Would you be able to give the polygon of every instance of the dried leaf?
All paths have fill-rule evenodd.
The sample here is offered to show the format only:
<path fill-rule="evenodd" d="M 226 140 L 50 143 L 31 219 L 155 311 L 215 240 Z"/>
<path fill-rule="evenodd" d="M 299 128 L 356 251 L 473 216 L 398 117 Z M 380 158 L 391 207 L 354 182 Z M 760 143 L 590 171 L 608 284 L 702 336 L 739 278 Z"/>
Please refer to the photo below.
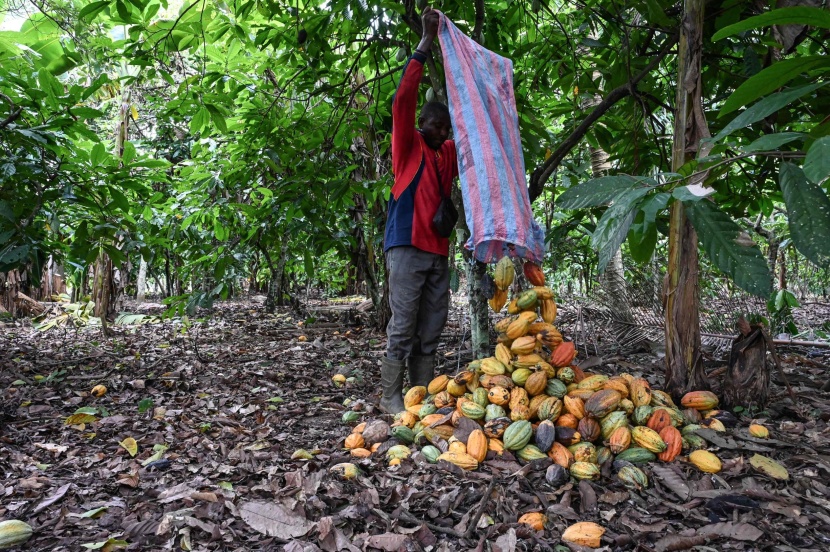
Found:
<path fill-rule="evenodd" d="M 582 514 L 596 510 L 597 506 L 597 496 L 595 491 L 591 485 L 587 480 L 580 480 L 578 488 L 580 495 L 580 502 L 581 510 Z"/>
<path fill-rule="evenodd" d="M 36 514 L 55 503 L 62 499 L 71 485 L 71 483 L 67 483 L 59 488 L 51 495 L 45 499 L 33 509 L 33 514 Z"/>
<path fill-rule="evenodd" d="M 65 425 L 77 425 L 95 422 L 97 419 L 95 415 L 80 413 L 82 414 L 74 414 L 65 419 Z"/>
<path fill-rule="evenodd" d="M 517 538 L 515 529 L 511 527 L 508 531 L 497 538 L 493 546 L 493 552 L 515 552 L 517 543 Z"/>
<path fill-rule="evenodd" d="M 689 500 L 691 493 L 690 489 L 682 475 L 678 473 L 670 467 L 657 465 L 652 466 L 652 478 L 659 481 L 677 495 L 683 501 Z"/>
<path fill-rule="evenodd" d="M 137 442 L 133 437 L 127 437 L 118 444 L 123 448 L 129 453 L 131 457 L 135 457 L 138 451 Z"/>
<path fill-rule="evenodd" d="M 663 537 L 656 542 L 654 548 L 658 552 L 670 552 L 686 550 L 706 543 L 706 538 L 698 535 L 692 536 L 683 536 L 675 534 L 671 534 Z"/>
<path fill-rule="evenodd" d="M 391 533 L 385 533 L 383 534 L 370 536 L 366 541 L 366 547 L 371 547 L 380 549 L 389 552 L 395 552 L 406 548 L 406 544 L 409 539 L 406 535 L 403 535 Z"/>
<path fill-rule="evenodd" d="M 267 502 L 252 501 L 242 503 L 239 507 L 240 516 L 253 529 L 263 534 L 284 539 L 296 538 L 305 535 L 314 527 L 314 523 L 286 509 L 281 505 Z"/>
<path fill-rule="evenodd" d="M 35 448 L 36 447 L 56 454 L 60 454 L 66 451 L 68 447 L 64 445 L 59 445 L 52 443 L 34 443 Z"/>
<path fill-rule="evenodd" d="M 772 478 L 780 480 L 789 480 L 789 474 L 786 468 L 777 462 L 763 455 L 755 454 L 750 460 L 750 465 L 756 470 Z"/>
<path fill-rule="evenodd" d="M 319 552 L 321 549 L 313 543 L 308 542 L 296 541 L 297 540 L 289 542 L 283 549 L 283 552 Z"/>
<path fill-rule="evenodd" d="M 754 525 L 749 523 L 741 523 L 724 522 L 709 525 L 702 527 L 697 530 L 698 535 L 708 538 L 717 537 L 721 537 L 730 538 L 736 540 L 752 542 L 756 541 L 764 535 L 763 531 Z"/>
<path fill-rule="evenodd" d="M 117 478 L 118 482 L 123 485 L 133 488 L 137 487 L 139 483 L 139 475 L 137 472 L 131 473 L 119 474 Z"/>

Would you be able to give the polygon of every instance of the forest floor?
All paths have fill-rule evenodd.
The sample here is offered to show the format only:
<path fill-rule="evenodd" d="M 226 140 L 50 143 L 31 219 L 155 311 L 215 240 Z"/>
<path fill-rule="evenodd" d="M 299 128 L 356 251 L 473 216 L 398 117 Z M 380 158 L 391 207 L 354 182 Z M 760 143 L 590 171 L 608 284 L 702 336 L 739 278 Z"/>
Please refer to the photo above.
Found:
<path fill-rule="evenodd" d="M 114 327 L 115 337 L 103 339 L 99 328 L 56 328 L 40 333 L 25 321 L 0 326 L 0 519 L 22 519 L 34 527 L 34 535 L 21 550 L 237 550 L 335 551 L 400 550 L 451 551 L 575 550 L 559 539 L 564 529 L 576 521 L 593 521 L 605 528 L 602 550 L 738 550 L 827 551 L 830 544 L 830 393 L 819 390 L 830 376 L 830 350 L 780 349 L 784 370 L 797 396 L 794 403 L 774 371 L 771 406 L 756 415 L 772 432 L 766 442 L 748 436 L 746 415 L 709 442 L 724 464 L 718 475 L 702 474 L 682 457 L 672 464 L 652 463 L 644 467 L 652 483 L 641 491 L 627 490 L 605 465 L 601 480 L 552 486 L 544 478 L 548 460 L 520 464 L 510 454 L 486 460 L 478 471 L 464 472 L 447 463 L 430 464 L 417 454 L 390 468 L 379 453 L 358 462 L 362 475 L 347 481 L 328 471 L 332 465 L 353 460 L 341 447 L 353 424 L 344 424 L 342 414 L 353 409 L 363 421 L 377 418 L 379 367 L 386 336 L 358 325 L 345 325 L 337 313 L 311 321 L 286 310 L 266 315 L 260 301 L 223 302 L 203 318 Z M 592 373 L 642 375 L 657 389 L 662 381 L 662 360 L 651 353 L 621 354 L 601 346 L 591 358 L 577 357 Z M 442 372 L 453 374 L 462 361 L 457 311 L 440 350 Z M 787 480 L 775 479 L 751 467 L 750 458 L 757 453 L 776 459 L 790 472 Z M 549 517 L 545 529 L 537 532 L 516 522 L 519 514 L 542 510 Z M 330 378 L 337 372 L 356 379 L 338 389 Z M 101 384 L 109 389 L 101 398 L 91 396 L 92 387 Z M 725 366 L 724 358 L 710 358 L 707 370 Z M 291 459 L 299 448 L 311 452 L 311 459 Z"/>

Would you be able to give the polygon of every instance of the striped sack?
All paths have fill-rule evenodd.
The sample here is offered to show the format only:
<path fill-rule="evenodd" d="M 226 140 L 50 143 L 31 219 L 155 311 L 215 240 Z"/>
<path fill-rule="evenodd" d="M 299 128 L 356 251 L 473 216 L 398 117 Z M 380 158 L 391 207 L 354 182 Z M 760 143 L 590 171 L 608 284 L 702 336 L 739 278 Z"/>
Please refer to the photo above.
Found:
<path fill-rule="evenodd" d="M 466 246 L 481 262 L 494 262 L 506 255 L 521 257 L 541 264 L 544 252 L 544 231 L 534 219 L 529 199 L 513 85 L 513 70 L 512 61 L 487 50 L 462 33 L 447 17 L 441 14 L 438 34 L 443 54 L 447 93 L 458 159 L 458 166 L 466 217 L 471 234 Z"/>

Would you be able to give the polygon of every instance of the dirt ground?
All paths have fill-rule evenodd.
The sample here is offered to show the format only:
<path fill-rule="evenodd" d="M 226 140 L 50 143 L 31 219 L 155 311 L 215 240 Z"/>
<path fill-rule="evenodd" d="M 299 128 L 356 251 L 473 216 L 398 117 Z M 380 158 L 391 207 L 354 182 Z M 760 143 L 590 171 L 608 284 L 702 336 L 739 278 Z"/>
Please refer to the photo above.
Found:
<path fill-rule="evenodd" d="M 268 316 L 259 301 L 223 303 L 199 318 L 114 327 L 115 337 L 103 339 L 99 328 L 56 328 L 40 333 L 24 320 L 0 326 L 0 519 L 21 519 L 34 527 L 34 535 L 20 550 L 245 550 L 327 551 L 404 550 L 446 551 L 579 550 L 559 538 L 566 527 L 578 521 L 593 521 L 605 528 L 601 550 L 731 550 L 830 551 L 830 393 L 819 390 L 830 377 L 828 350 L 780 348 L 784 369 L 797 397 L 794 403 L 774 371 L 771 406 L 751 417 L 739 412 L 734 425 L 708 442 L 724 462 L 718 475 L 703 474 L 685 460 L 644 465 L 651 484 L 639 491 L 629 490 L 616 479 L 610 462 L 598 481 L 548 483 L 545 476 L 550 460 L 522 463 L 509 454 L 489 457 L 477 471 L 467 473 L 447 463 L 429 464 L 419 453 L 390 468 L 379 453 L 357 463 L 360 476 L 347 481 L 328 471 L 336 463 L 352 461 L 342 443 L 356 423 L 381 417 L 377 410 L 379 368 L 386 336 L 358 325 L 346 326 L 336 313 L 309 320 L 287 310 Z M 656 389 L 662 381 L 662 361 L 652 354 L 601 351 L 577 358 L 593 372 L 609 375 L 626 372 L 647 378 Z M 466 363 L 457 311 L 440 350 L 442 370 L 451 374 Z M 755 453 L 772 458 L 788 469 L 788 479 L 774 479 L 750 464 Z M 549 521 L 541 532 L 517 523 L 518 516 L 529 511 L 545 512 Z M 746 431 L 751 418 L 768 426 L 771 439 L 754 439 Z M 354 379 L 338 389 L 330 379 L 338 372 Z M 707 364 L 714 373 L 726 362 L 713 356 Z M 357 422 L 343 423 L 345 411 L 356 411 Z M 90 393 L 97 384 L 108 388 L 101 398 Z M 302 448 L 311 459 L 292 458 Z"/>

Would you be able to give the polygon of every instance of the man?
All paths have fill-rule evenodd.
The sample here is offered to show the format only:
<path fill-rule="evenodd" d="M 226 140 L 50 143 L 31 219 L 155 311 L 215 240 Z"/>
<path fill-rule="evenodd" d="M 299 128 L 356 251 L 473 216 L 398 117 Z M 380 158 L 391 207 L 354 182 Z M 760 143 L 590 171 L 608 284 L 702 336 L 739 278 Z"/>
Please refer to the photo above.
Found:
<path fill-rule="evenodd" d="M 414 128 L 419 86 L 428 51 L 438 31 L 439 13 L 427 7 L 422 14 L 423 32 L 421 41 L 405 67 L 393 104 L 392 167 L 395 179 L 389 203 L 384 245 L 389 281 L 389 299 L 392 316 L 387 328 L 387 353 L 382 362 L 381 376 L 383 393 L 379 408 L 391 414 L 404 410 L 402 395 L 404 372 L 408 372 L 410 385 L 427 385 L 434 376 L 435 355 L 440 337 L 447 318 L 449 299 L 448 239 L 440 236 L 432 225 L 432 220 L 443 197 L 450 196 L 453 179 L 458 175 L 455 143 L 448 139 L 451 129 L 449 112 L 446 106 L 438 102 L 429 102 L 424 106 L 418 119 L 419 129 Z"/>

